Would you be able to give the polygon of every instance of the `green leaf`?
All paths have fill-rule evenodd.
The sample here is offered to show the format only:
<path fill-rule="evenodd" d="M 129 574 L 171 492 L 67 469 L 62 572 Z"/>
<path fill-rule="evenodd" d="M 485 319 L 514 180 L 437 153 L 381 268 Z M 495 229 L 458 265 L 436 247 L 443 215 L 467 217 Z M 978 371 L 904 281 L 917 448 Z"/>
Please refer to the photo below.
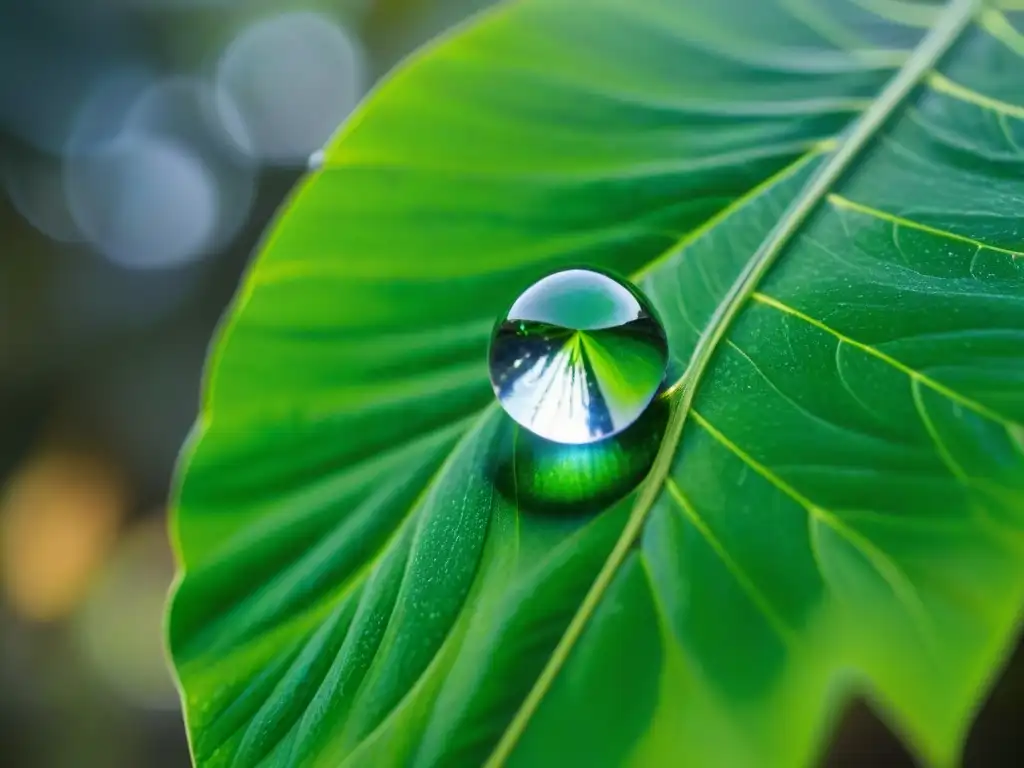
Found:
<path fill-rule="evenodd" d="M 853 695 L 868 696 L 927 763 L 953 765 L 972 715 L 1012 641 L 1024 596 L 1024 119 L 1021 15 L 969 0 L 933 6 L 904 0 L 523 0 L 503 5 L 404 64 L 350 121 L 275 225 L 214 345 L 201 418 L 184 459 L 173 527 L 182 573 L 169 613 L 170 650 L 181 683 L 193 753 L 199 766 L 559 765 L 794 766 L 815 759 L 840 706 Z M 492 320 L 530 281 L 562 265 L 582 263 L 632 274 L 657 305 L 682 376 L 654 465 L 637 491 L 593 515 L 545 513 L 495 486 L 492 469 L 516 450 L 487 382 L 485 355 Z"/>

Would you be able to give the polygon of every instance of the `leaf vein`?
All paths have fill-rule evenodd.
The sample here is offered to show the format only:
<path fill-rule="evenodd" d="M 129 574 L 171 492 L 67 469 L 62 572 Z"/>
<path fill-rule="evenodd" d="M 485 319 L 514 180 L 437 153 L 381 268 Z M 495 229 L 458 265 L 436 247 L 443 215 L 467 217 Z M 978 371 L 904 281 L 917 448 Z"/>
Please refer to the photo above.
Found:
<path fill-rule="evenodd" d="M 925 406 L 922 398 L 920 381 L 916 379 L 911 379 L 911 388 L 914 405 L 921 422 L 934 445 L 937 453 L 952 475 L 965 485 L 970 485 L 971 481 L 970 477 L 952 455 L 938 431 Z"/>
<path fill-rule="evenodd" d="M 927 648 L 933 651 L 936 643 L 935 635 L 923 603 L 912 582 L 894 562 L 868 538 L 851 528 L 833 512 L 815 503 L 768 468 L 752 457 L 715 427 L 694 408 L 691 413 L 695 421 L 718 442 L 782 493 L 805 509 L 814 525 L 825 525 L 836 533 L 862 554 L 887 584 L 894 595 L 902 604 L 914 621 L 918 634 Z M 820 552 L 817 556 L 820 568 Z M 824 570 L 821 575 L 826 578 Z"/>
<path fill-rule="evenodd" d="M 845 433 L 858 440 L 865 440 L 884 445 L 887 449 L 893 445 L 889 441 L 878 436 L 856 431 L 831 421 L 813 412 L 803 405 L 799 401 L 783 391 L 746 352 L 732 341 L 727 339 L 726 344 L 744 358 L 771 390 L 778 394 L 784 401 L 800 413 L 829 430 Z"/>
<path fill-rule="evenodd" d="M 891 223 L 895 227 L 902 227 L 916 230 L 976 247 L 1008 255 L 1015 258 L 1022 256 L 1019 252 L 986 243 L 972 238 L 918 222 L 850 200 L 837 194 L 830 194 L 827 201 L 838 209 L 844 209 L 856 212 L 866 216 Z"/>
<path fill-rule="evenodd" d="M 1008 427 L 1013 423 L 1007 418 L 977 401 L 950 388 L 868 344 L 856 340 L 827 325 L 823 322 L 787 305 L 775 298 L 760 292 L 755 292 L 751 298 L 760 303 L 797 318 L 835 337 L 841 344 L 845 343 L 866 353 L 890 365 L 911 378 L 919 381 L 939 393 L 990 420 Z"/>
<path fill-rule="evenodd" d="M 1024 119 L 1024 107 L 997 99 L 983 94 L 954 81 L 937 72 L 933 72 L 926 79 L 926 83 L 932 90 L 959 101 L 992 111 L 1000 115 L 1017 119 Z"/>
<path fill-rule="evenodd" d="M 691 501 L 672 477 L 668 477 L 665 482 L 665 486 L 683 516 L 701 535 L 752 602 L 764 616 L 769 625 L 787 647 L 795 650 L 800 644 L 795 632 L 777 612 L 771 602 L 729 552 L 710 528 Z"/>

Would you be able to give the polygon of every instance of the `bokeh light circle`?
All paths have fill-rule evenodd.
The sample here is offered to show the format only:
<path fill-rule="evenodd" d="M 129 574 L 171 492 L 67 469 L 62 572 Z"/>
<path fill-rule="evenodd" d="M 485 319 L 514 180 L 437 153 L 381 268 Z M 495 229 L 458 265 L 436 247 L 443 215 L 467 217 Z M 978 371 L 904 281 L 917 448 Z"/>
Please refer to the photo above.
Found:
<path fill-rule="evenodd" d="M 71 210 L 77 224 L 89 242 L 118 264 L 133 267 L 169 267 L 189 262 L 203 254 L 215 230 L 219 209 L 216 180 L 192 150 L 184 144 L 163 138 L 127 133 L 75 162 L 68 176 L 66 190 Z"/>
<path fill-rule="evenodd" d="M 218 105 L 225 125 L 235 127 L 234 133 L 239 146 L 263 162 L 279 164 L 304 164 L 311 153 L 323 145 L 354 106 L 362 93 L 364 68 L 362 52 L 351 35 L 333 20 L 316 12 L 303 11 L 281 14 L 259 20 L 241 32 L 224 50 L 216 69 Z M 240 126 L 234 117 L 235 109 L 242 119 Z"/>

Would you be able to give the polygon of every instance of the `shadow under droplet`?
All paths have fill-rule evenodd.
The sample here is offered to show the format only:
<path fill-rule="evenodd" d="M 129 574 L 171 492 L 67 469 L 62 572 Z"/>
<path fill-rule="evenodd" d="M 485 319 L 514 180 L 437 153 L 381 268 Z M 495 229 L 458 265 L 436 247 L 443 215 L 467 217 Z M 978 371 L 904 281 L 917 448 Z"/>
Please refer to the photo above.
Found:
<path fill-rule="evenodd" d="M 495 438 L 500 443 L 493 453 L 492 477 L 497 491 L 517 505 L 521 512 L 570 515 L 592 514 L 601 511 L 633 490 L 647 474 L 658 452 L 669 416 L 670 406 L 667 398 L 657 397 L 633 425 L 620 433 L 600 441 L 582 445 L 558 443 L 544 439 L 521 427 L 505 415 Z"/>

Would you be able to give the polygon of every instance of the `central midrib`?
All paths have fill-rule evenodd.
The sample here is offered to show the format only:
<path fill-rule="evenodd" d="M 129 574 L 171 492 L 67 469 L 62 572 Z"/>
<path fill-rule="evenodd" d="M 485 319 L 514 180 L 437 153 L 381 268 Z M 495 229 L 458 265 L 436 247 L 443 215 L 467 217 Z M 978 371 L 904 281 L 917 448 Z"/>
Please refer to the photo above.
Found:
<path fill-rule="evenodd" d="M 913 90 L 949 49 L 980 9 L 983 0 L 951 0 L 933 27 L 867 110 L 849 127 L 829 160 L 817 171 L 750 259 L 717 308 L 695 348 L 676 397 L 661 448 L 643 485 L 623 532 L 545 666 L 485 764 L 485 768 L 497 768 L 506 762 L 571 651 L 641 530 L 647 515 L 661 491 L 667 477 L 700 381 L 718 345 L 760 281 L 778 258 L 785 246 L 862 150 Z"/>

